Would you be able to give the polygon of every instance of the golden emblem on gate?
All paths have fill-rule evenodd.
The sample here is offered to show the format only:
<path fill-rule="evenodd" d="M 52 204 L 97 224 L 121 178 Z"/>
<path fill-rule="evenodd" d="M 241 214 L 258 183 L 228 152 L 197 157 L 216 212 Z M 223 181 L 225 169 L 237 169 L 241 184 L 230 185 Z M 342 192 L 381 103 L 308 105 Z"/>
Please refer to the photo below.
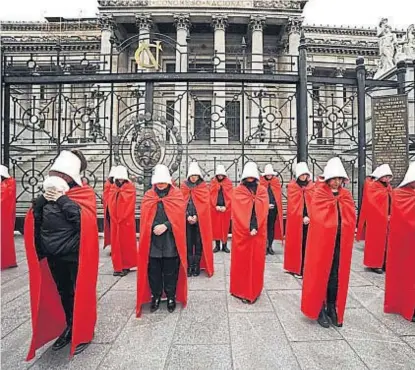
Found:
<path fill-rule="evenodd" d="M 157 41 L 153 44 L 146 42 L 140 42 L 139 46 L 135 53 L 135 60 L 138 66 L 142 68 L 160 70 L 160 53 L 162 49 L 161 41 Z M 156 52 L 153 54 L 152 49 Z"/>

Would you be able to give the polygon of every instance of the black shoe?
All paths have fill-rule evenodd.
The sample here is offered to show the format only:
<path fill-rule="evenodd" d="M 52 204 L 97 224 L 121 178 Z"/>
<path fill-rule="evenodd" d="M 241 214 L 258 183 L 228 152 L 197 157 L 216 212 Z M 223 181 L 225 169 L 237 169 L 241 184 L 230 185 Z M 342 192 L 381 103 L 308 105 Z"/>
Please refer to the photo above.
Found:
<path fill-rule="evenodd" d="M 272 248 L 273 247 L 268 247 L 267 250 L 267 255 L 275 255 L 275 253 Z"/>
<path fill-rule="evenodd" d="M 189 266 L 191 267 L 188 267 L 187 272 L 187 276 L 189 277 L 193 276 L 193 266 Z"/>
<path fill-rule="evenodd" d="M 245 299 L 241 299 L 241 301 L 245 304 L 251 304 L 251 302 L 249 300 Z"/>
<path fill-rule="evenodd" d="M 200 275 L 200 264 L 197 264 L 197 265 L 193 267 L 193 270 L 192 275 L 196 277 Z"/>
<path fill-rule="evenodd" d="M 324 306 L 321 310 L 317 321 L 319 324 L 320 325 L 325 328 L 329 328 L 330 326 L 330 322 L 326 312 L 326 310 Z"/>
<path fill-rule="evenodd" d="M 123 272 L 119 272 L 115 271 L 113 272 L 113 276 L 117 277 L 121 277 L 126 275 L 123 275 Z"/>
<path fill-rule="evenodd" d="M 129 274 L 130 273 L 130 269 L 123 269 L 122 273 L 123 271 L 123 276 L 125 276 Z"/>
<path fill-rule="evenodd" d="M 90 344 L 91 343 L 81 343 L 81 344 L 77 346 L 74 352 L 74 355 L 77 355 L 84 351 Z"/>
<path fill-rule="evenodd" d="M 176 307 L 176 303 L 175 299 L 168 299 L 167 306 L 167 308 L 169 313 L 173 313 L 175 311 Z"/>
<path fill-rule="evenodd" d="M 327 306 L 327 314 L 332 324 L 333 325 L 337 327 L 342 327 L 343 325 L 338 323 L 338 319 L 335 305 L 331 304 Z"/>
<path fill-rule="evenodd" d="M 215 244 L 215 248 L 213 249 L 213 253 L 216 253 L 220 251 L 220 241 L 216 241 Z"/>
<path fill-rule="evenodd" d="M 71 342 L 71 334 L 72 336 L 71 330 L 68 326 L 64 331 L 54 343 L 52 346 L 52 350 L 55 351 L 57 351 L 63 348 Z"/>
<path fill-rule="evenodd" d="M 226 253 L 230 253 L 230 251 L 228 247 L 227 248 L 227 243 L 223 243 L 225 244 L 222 244 L 222 251 Z"/>
<path fill-rule="evenodd" d="M 151 314 L 152 313 L 156 312 L 159 308 L 161 300 L 161 298 L 159 297 L 152 297 L 151 305 L 150 310 Z"/>
<path fill-rule="evenodd" d="M 415 314 L 412 319 L 412 322 L 415 322 Z"/>
<path fill-rule="evenodd" d="M 383 269 L 379 268 L 371 268 L 371 271 L 376 273 L 379 274 L 383 274 L 384 270 L 383 272 Z"/>

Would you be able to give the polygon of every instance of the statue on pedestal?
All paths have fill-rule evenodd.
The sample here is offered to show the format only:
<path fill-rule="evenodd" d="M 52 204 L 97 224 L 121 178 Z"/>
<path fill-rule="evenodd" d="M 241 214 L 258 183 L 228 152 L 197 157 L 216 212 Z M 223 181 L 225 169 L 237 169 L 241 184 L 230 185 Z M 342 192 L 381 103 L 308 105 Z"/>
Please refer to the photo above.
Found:
<path fill-rule="evenodd" d="M 407 60 L 411 60 L 411 61 L 415 60 L 415 25 L 413 24 L 408 27 L 407 31 L 406 36 L 403 43 L 403 51 L 405 55 Z"/>
<path fill-rule="evenodd" d="M 395 65 L 395 57 L 397 49 L 398 44 L 396 34 L 392 33 L 392 28 L 388 23 L 388 19 L 383 18 L 380 23 L 378 28 L 379 48 L 380 59 L 379 62 L 379 69 L 377 74 L 380 75 L 392 69 Z"/>

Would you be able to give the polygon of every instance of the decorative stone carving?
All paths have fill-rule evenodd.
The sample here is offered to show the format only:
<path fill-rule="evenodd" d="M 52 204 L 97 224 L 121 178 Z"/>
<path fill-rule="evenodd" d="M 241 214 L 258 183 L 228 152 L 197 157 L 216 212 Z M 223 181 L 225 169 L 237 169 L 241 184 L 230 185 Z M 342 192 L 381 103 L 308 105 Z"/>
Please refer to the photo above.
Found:
<path fill-rule="evenodd" d="M 98 19 L 99 24 L 101 29 L 101 31 L 113 31 L 115 27 L 115 22 L 112 15 L 106 14 L 101 14 Z"/>
<path fill-rule="evenodd" d="M 392 29 L 388 22 L 388 18 L 384 18 L 380 21 L 378 29 L 379 47 L 379 53 L 380 57 L 379 62 L 379 69 L 376 75 L 380 75 L 388 71 L 395 66 L 395 57 L 398 43 L 396 34 L 392 33 Z"/>
<path fill-rule="evenodd" d="M 288 20 L 288 22 L 286 28 L 288 35 L 290 35 L 294 33 L 299 34 L 301 33 L 302 26 L 304 19 L 303 17 L 290 17 Z"/>
<path fill-rule="evenodd" d="M 130 7 L 139 6 L 148 6 L 149 1 L 147 0 L 98 0 L 98 4 L 101 6 L 108 6 L 106 7 L 113 6 L 132 6 Z"/>
<path fill-rule="evenodd" d="M 228 25 L 228 18 L 226 15 L 216 14 L 212 16 L 212 26 L 215 30 L 217 29 L 222 30 L 226 30 L 226 29 Z"/>
<path fill-rule="evenodd" d="M 301 9 L 301 3 L 300 1 L 280 0 L 254 0 L 254 7 L 257 8 L 262 8 L 287 9 Z"/>
<path fill-rule="evenodd" d="M 153 22 L 150 14 L 146 13 L 141 13 L 143 14 L 137 14 L 135 15 L 136 23 L 137 28 L 141 31 L 144 30 L 149 32 L 153 25 Z"/>
<path fill-rule="evenodd" d="M 342 67 L 337 67 L 335 73 L 337 78 L 338 77 L 343 77 L 346 71 L 346 69 Z"/>
<path fill-rule="evenodd" d="M 249 25 L 252 31 L 263 31 L 264 27 L 265 27 L 266 17 L 261 15 L 254 15 L 256 16 L 251 16 L 250 20 Z"/>
<path fill-rule="evenodd" d="M 315 66 L 308 64 L 307 65 L 307 73 L 309 76 L 313 76 L 315 71 Z"/>
<path fill-rule="evenodd" d="M 408 60 L 415 60 L 415 25 L 413 24 L 408 27 L 403 44 L 403 52 Z"/>
<path fill-rule="evenodd" d="M 177 29 L 180 29 L 189 30 L 191 26 L 191 23 L 189 14 L 175 14 L 174 17 L 174 22 Z"/>

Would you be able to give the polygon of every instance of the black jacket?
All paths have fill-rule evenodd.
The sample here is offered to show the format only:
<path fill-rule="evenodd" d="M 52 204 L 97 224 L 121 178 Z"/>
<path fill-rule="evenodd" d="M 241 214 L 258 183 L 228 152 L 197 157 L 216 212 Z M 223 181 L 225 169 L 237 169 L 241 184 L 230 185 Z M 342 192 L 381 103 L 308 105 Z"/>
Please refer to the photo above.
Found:
<path fill-rule="evenodd" d="M 175 241 L 171 223 L 169 221 L 164 209 L 163 203 L 160 200 L 157 205 L 157 209 L 155 217 L 152 226 L 152 231 L 155 226 L 163 224 L 168 228 L 162 235 L 157 236 L 152 232 L 151 240 L 150 253 L 150 257 L 155 258 L 168 258 L 177 257 L 178 254 Z M 160 190 L 155 188 L 157 195 L 161 198 L 165 197 L 169 192 L 171 187 L 169 186 L 164 190 Z"/>
<path fill-rule="evenodd" d="M 57 202 L 48 202 L 42 194 L 36 201 L 33 208 L 35 224 L 35 244 L 39 259 L 52 256 L 67 260 L 74 261 L 78 259 L 79 254 L 81 223 L 81 210 L 80 206 L 65 195 L 60 197 Z"/>
<path fill-rule="evenodd" d="M 187 205 L 186 218 L 190 216 L 197 216 L 197 211 L 193 201 L 192 196 L 190 196 L 189 200 Z M 194 188 L 203 182 L 203 180 L 199 178 L 195 183 L 193 183 L 187 180 L 185 183 L 190 188 Z"/>

